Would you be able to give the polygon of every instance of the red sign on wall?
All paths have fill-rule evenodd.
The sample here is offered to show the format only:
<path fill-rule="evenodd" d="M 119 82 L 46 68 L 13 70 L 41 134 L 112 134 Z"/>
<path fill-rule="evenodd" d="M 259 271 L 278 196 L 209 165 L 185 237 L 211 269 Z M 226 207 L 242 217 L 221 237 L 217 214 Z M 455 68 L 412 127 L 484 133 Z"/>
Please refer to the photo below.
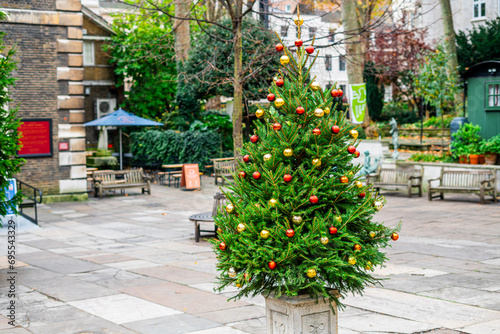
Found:
<path fill-rule="evenodd" d="M 45 157 L 52 156 L 52 119 L 23 119 L 21 124 L 18 130 L 21 134 L 20 142 L 22 147 L 17 154 L 21 157 Z"/>

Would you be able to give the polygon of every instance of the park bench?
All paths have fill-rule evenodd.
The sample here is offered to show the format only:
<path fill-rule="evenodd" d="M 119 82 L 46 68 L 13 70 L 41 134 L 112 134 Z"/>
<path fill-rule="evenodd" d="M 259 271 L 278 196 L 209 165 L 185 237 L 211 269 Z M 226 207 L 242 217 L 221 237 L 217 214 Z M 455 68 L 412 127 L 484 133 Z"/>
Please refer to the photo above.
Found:
<path fill-rule="evenodd" d="M 409 199 L 413 194 L 412 188 L 418 188 L 418 197 L 422 197 L 422 183 L 423 169 L 418 170 L 412 167 L 406 168 L 398 167 L 394 169 L 386 168 L 379 168 L 376 174 L 366 175 L 367 183 L 372 185 L 379 192 L 381 188 L 386 188 L 397 189 L 406 187 L 407 189 Z"/>
<path fill-rule="evenodd" d="M 218 212 L 224 210 L 226 199 L 225 195 L 221 193 L 216 193 L 214 196 L 213 207 L 211 212 L 207 212 L 193 215 L 189 217 L 190 221 L 194 222 L 195 234 L 195 241 L 199 243 L 200 236 L 200 232 L 207 232 L 211 234 L 205 236 L 216 236 L 217 231 L 217 227 L 214 223 L 214 218 Z M 206 230 L 202 230 L 199 225 L 202 223 L 213 224 L 213 228 Z"/>
<path fill-rule="evenodd" d="M 444 199 L 444 192 L 463 193 L 475 193 L 480 196 L 481 204 L 485 204 L 485 195 L 488 194 L 492 196 L 492 199 L 496 204 L 497 200 L 497 194 L 494 171 L 486 170 L 477 170 L 459 171 L 445 170 L 445 167 L 441 171 L 441 175 L 439 178 L 427 180 L 429 184 L 428 195 L 428 199 L 430 202 L 434 198 L 439 198 Z M 433 186 L 432 181 L 439 181 L 437 185 Z M 434 197 L 433 193 L 440 193 Z"/>
<path fill-rule="evenodd" d="M 150 196 L 151 192 L 150 179 L 144 175 L 142 168 L 137 169 L 114 171 L 94 171 L 92 174 L 94 185 L 94 196 L 102 198 L 104 190 L 117 189 L 122 189 L 136 187 L 142 188 L 142 193 L 147 192 Z"/>
<path fill-rule="evenodd" d="M 213 163 L 215 182 L 216 186 L 218 183 L 218 179 L 220 176 L 222 180 L 222 184 L 224 184 L 224 177 L 228 178 L 232 178 L 232 173 L 235 169 L 236 163 L 234 158 L 221 158 L 217 159 L 211 159 Z"/>

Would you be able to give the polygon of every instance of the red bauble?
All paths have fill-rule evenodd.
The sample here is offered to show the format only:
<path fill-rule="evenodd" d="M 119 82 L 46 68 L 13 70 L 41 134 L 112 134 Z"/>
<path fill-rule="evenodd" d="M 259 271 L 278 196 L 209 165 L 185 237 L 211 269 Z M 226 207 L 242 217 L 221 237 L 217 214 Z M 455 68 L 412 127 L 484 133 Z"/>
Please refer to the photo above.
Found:
<path fill-rule="evenodd" d="M 331 92 L 331 96 L 335 98 L 338 97 L 339 97 L 339 91 L 337 89 L 333 89 Z"/>
<path fill-rule="evenodd" d="M 356 150 L 356 147 L 351 145 L 350 147 L 349 145 L 347 151 L 352 154 L 354 154 Z"/>
<path fill-rule="evenodd" d="M 361 245 L 357 244 L 354 245 L 354 250 L 357 251 L 361 250 Z"/>
<path fill-rule="evenodd" d="M 313 130 L 313 134 L 316 135 L 320 135 L 321 134 L 321 130 L 318 128 L 314 128 Z"/>
<path fill-rule="evenodd" d="M 358 194 L 358 197 L 362 199 L 365 198 L 366 194 L 365 192 L 362 192 Z"/>
<path fill-rule="evenodd" d="M 301 47 L 303 45 L 303 41 L 300 39 L 299 39 L 295 41 L 295 46 L 297 47 Z"/>
<path fill-rule="evenodd" d="M 358 158 L 360 155 L 360 153 L 357 149 L 354 154 L 355 158 Z"/>
<path fill-rule="evenodd" d="M 253 173 L 252 177 L 256 180 L 260 179 L 261 177 L 261 176 L 260 172 L 257 171 Z"/>
<path fill-rule="evenodd" d="M 243 156 L 243 161 L 247 163 L 250 161 L 250 157 L 248 154 Z"/>
<path fill-rule="evenodd" d="M 281 79 L 276 80 L 276 84 L 278 87 L 282 87 L 284 84 L 284 80 L 280 78 Z"/>
<path fill-rule="evenodd" d="M 337 229 L 336 227 L 332 226 L 330 227 L 329 228 L 329 233 L 332 235 L 336 234 L 338 230 Z"/>
<path fill-rule="evenodd" d="M 245 178 L 247 174 L 246 173 L 245 171 L 240 171 L 239 174 L 240 179 L 241 178 Z"/>
<path fill-rule="evenodd" d="M 280 123 L 274 123 L 273 125 L 273 129 L 277 131 L 281 130 L 282 127 Z"/>
<path fill-rule="evenodd" d="M 314 52 L 314 48 L 313 46 L 309 46 L 305 48 L 305 50 L 308 54 L 312 54 Z"/>
<path fill-rule="evenodd" d="M 269 102 L 271 102 L 275 100 L 275 95 L 271 93 L 269 94 L 268 94 L 267 98 Z"/>
<path fill-rule="evenodd" d="M 337 134 L 340 132 L 340 127 L 336 125 L 333 125 L 331 129 L 332 133 Z"/>
<path fill-rule="evenodd" d="M 280 43 L 276 45 L 276 49 L 278 52 L 282 52 L 284 48 L 284 46 Z"/>
<path fill-rule="evenodd" d="M 285 174 L 283 178 L 285 182 L 290 182 L 292 179 L 292 175 L 288 174 Z"/>
<path fill-rule="evenodd" d="M 343 95 L 343 91 L 340 89 L 338 89 L 338 97 L 342 97 Z"/>
<path fill-rule="evenodd" d="M 224 251 L 225 249 L 226 251 L 227 245 L 223 242 L 222 242 L 219 244 L 219 248 Z"/>
<path fill-rule="evenodd" d="M 300 106 L 296 108 L 296 113 L 300 115 L 302 115 L 305 111 L 305 109 L 301 106 Z"/>
<path fill-rule="evenodd" d="M 253 143 L 256 143 L 258 141 L 259 137 L 257 135 L 253 135 L 250 137 L 250 141 Z"/>
<path fill-rule="evenodd" d="M 293 229 L 287 229 L 286 232 L 286 236 L 290 238 L 294 236 L 295 233 Z"/>
<path fill-rule="evenodd" d="M 268 267 L 272 270 L 275 269 L 277 265 L 275 261 L 271 261 L 268 263 Z"/>
<path fill-rule="evenodd" d="M 310 203 L 314 204 L 318 203 L 318 199 L 319 200 L 317 196 L 313 195 L 309 197 L 311 198 L 309 199 Z"/>

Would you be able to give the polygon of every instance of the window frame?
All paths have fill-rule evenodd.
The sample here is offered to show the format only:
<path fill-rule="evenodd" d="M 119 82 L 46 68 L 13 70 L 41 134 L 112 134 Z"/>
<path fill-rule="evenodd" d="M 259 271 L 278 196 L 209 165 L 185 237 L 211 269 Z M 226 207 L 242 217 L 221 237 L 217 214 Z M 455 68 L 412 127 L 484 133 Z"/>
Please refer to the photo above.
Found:
<path fill-rule="evenodd" d="M 500 81 L 487 81 L 489 82 L 485 82 L 485 87 L 484 85 L 485 93 L 485 97 L 484 101 L 485 105 L 484 104 L 485 111 L 500 111 Z M 489 100 L 491 96 L 493 96 L 497 98 L 497 104 L 499 105 L 493 106 L 489 106 Z M 489 87 L 494 85 L 498 86 L 496 94 L 492 94 L 490 95 L 489 91 Z"/>
<path fill-rule="evenodd" d="M 341 71 L 343 71 L 341 72 L 346 71 L 346 64 L 345 55 L 339 55 L 339 72 Z"/>
<path fill-rule="evenodd" d="M 473 19 L 482 19 L 486 18 L 486 0 L 473 0 L 472 3 L 472 15 Z M 480 15 L 482 14 L 482 7 L 484 7 L 484 15 Z M 476 14 L 476 7 L 477 9 L 477 17 Z"/>
<path fill-rule="evenodd" d="M 285 25 L 282 25 L 281 28 L 281 32 L 280 30 L 281 36 L 282 37 L 288 37 L 288 32 L 289 26 Z"/>
<path fill-rule="evenodd" d="M 83 49 L 82 53 L 83 59 L 83 66 L 95 66 L 95 45 L 94 41 L 83 41 Z M 87 50 L 86 45 L 90 45 L 91 46 L 91 50 L 90 53 L 85 51 Z M 91 61 L 89 62 L 86 56 L 87 55 L 88 55 L 91 57 Z"/>
<path fill-rule="evenodd" d="M 332 55 L 328 54 L 326 54 L 325 57 L 325 70 L 328 71 L 332 71 L 332 66 L 333 68 L 332 63 L 333 63 L 332 59 Z"/>

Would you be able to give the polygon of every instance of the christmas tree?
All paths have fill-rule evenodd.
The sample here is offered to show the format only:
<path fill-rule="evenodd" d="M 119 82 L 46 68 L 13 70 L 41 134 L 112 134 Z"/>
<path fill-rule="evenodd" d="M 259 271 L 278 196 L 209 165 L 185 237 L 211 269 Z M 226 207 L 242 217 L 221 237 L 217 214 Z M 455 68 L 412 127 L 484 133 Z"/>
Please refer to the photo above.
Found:
<path fill-rule="evenodd" d="M 355 177 L 361 166 L 352 165 L 351 160 L 360 156 L 356 148 L 359 143 L 358 133 L 340 109 L 343 91 L 334 87 L 325 92 L 315 80 L 309 80 L 309 72 L 319 54 L 312 45 L 305 47 L 300 37 L 300 27 L 303 21 L 299 16 L 294 20 L 299 29 L 295 55 L 280 43 L 275 48 L 281 53 L 279 75 L 274 79 L 267 98 L 271 104 L 267 110 L 258 109 L 255 133 L 243 147 L 238 172 L 234 174 L 234 181 L 225 193 L 228 201 L 225 211 L 217 214 L 218 240 L 212 240 L 218 259 L 219 291 L 234 283 L 240 290 L 234 298 L 251 295 L 275 293 L 277 297 L 284 294 L 290 296 L 306 293 L 315 298 L 326 298 L 342 307 L 335 292 L 343 295 L 348 292 L 361 293 L 366 285 L 379 281 L 371 275 L 374 266 L 383 264 L 387 257 L 379 249 L 386 246 L 391 238 L 396 241 L 399 228 L 392 230 L 372 220 L 373 214 L 383 206 L 385 200 Z M 310 57 L 314 57 L 310 67 L 306 66 Z"/>

